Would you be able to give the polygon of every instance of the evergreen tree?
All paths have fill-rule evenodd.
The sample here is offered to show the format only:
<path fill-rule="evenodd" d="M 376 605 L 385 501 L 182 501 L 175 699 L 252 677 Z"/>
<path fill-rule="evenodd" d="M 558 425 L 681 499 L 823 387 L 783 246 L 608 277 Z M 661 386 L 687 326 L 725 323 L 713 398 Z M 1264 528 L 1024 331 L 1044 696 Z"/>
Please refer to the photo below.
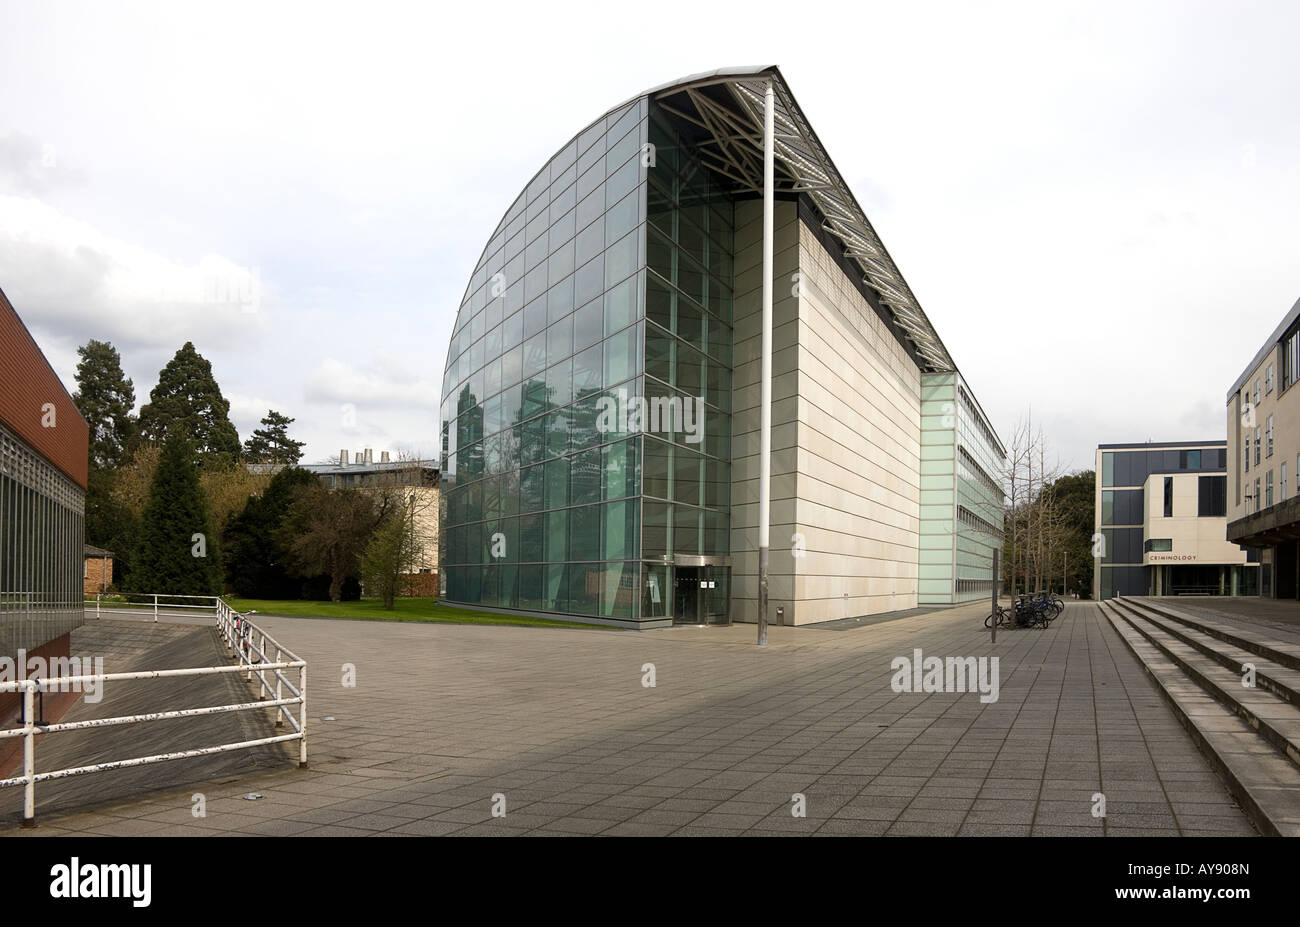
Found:
<path fill-rule="evenodd" d="M 132 412 L 135 402 L 135 394 L 132 381 L 123 374 L 119 352 L 110 343 L 93 339 L 77 349 L 80 359 L 76 372 L 77 390 L 72 399 L 89 426 L 90 434 L 89 456 L 92 469 L 113 469 L 129 461 L 135 428 Z"/>
<path fill-rule="evenodd" d="M 293 501 L 275 537 L 285 550 L 291 569 L 296 575 L 307 578 L 328 574 L 330 578 L 329 596 L 332 601 L 341 601 L 345 582 L 358 574 L 360 558 L 373 532 L 387 514 L 389 501 L 383 497 L 377 500 L 369 492 L 352 489 L 330 490 L 318 483 L 297 488 Z"/>
<path fill-rule="evenodd" d="M 192 441 L 200 463 L 205 466 L 232 467 L 240 458 L 241 448 L 237 432 L 229 417 L 229 402 L 225 400 L 212 372 L 211 364 L 197 352 L 191 342 L 186 342 L 160 372 L 159 381 L 150 394 L 150 402 L 141 408 L 139 422 L 140 434 L 147 440 L 162 443 L 180 428 Z"/>
<path fill-rule="evenodd" d="M 291 439 L 286 429 L 295 419 L 287 417 L 273 410 L 268 410 L 268 414 L 261 419 L 262 428 L 255 429 L 251 437 L 244 443 L 244 459 L 251 462 L 295 465 L 300 461 L 305 443 Z"/>
<path fill-rule="evenodd" d="M 212 534 L 207 505 L 200 486 L 199 475 L 194 463 L 195 449 L 185 433 L 174 429 L 164 444 L 142 519 L 133 560 L 130 586 L 135 591 L 195 595 L 221 594 L 222 579 L 217 538 Z"/>
<path fill-rule="evenodd" d="M 278 538 L 279 530 L 299 488 L 318 485 L 318 478 L 309 471 L 291 466 L 275 474 L 265 491 L 249 499 L 242 512 L 233 518 L 223 537 L 227 575 L 230 586 L 239 596 L 251 598 L 285 599 L 298 597 L 300 584 L 290 569 L 287 548 Z"/>

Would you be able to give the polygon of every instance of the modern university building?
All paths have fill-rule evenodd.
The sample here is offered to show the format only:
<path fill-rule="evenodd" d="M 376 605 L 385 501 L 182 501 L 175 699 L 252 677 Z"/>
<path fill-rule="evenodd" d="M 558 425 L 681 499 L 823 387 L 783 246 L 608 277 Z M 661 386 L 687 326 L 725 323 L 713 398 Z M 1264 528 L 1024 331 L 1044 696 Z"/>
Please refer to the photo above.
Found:
<path fill-rule="evenodd" d="M 1300 382 L 1300 300 L 1288 311 L 1229 390 L 1227 397 L 1228 469 L 1229 495 L 1227 536 L 1233 543 L 1260 548 L 1260 595 L 1279 598 L 1300 599 L 1300 394 L 1294 390 Z"/>
<path fill-rule="evenodd" d="M 1228 454 L 1226 441 L 1104 444 L 1096 451 L 1095 529 L 1104 539 L 1100 568 L 1094 571 L 1093 599 L 1111 598 L 1117 595 L 1255 595 L 1259 589 L 1259 551 L 1246 550 L 1227 539 L 1228 485 Z"/>
<path fill-rule="evenodd" d="M 448 602 L 570 616 L 637 627 L 758 620 L 761 536 L 764 514 L 770 519 L 768 611 L 772 623 L 805 624 L 988 597 L 993 550 L 1001 545 L 1003 444 L 923 311 L 774 66 L 705 73 L 651 90 L 607 112 L 561 147 L 507 209 L 470 279 L 453 331 L 443 384 L 441 574 Z M 770 510 L 764 511 L 761 471 L 764 301 L 770 300 Z M 771 289 L 764 295 L 764 242 L 770 242 Z M 765 131 L 769 85 L 773 131 Z M 771 152 L 771 181 L 765 178 L 765 149 Z"/>

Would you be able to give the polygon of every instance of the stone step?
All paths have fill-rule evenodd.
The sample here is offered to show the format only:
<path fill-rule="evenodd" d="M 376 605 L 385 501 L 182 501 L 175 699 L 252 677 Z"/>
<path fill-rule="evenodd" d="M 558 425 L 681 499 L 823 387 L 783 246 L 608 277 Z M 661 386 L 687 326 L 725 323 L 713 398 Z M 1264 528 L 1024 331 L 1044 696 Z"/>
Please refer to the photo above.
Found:
<path fill-rule="evenodd" d="M 1300 772 L 1293 763 L 1284 758 L 1237 714 L 1211 697 L 1171 659 L 1138 631 L 1129 616 L 1107 601 L 1102 603 L 1102 611 L 1130 650 L 1157 684 L 1170 707 L 1260 832 L 1270 836 L 1300 836 Z"/>
<path fill-rule="evenodd" d="M 1300 709 L 1257 687 L 1243 687 L 1241 674 L 1225 668 L 1134 612 L 1124 616 L 1133 627 L 1215 700 L 1244 719 L 1264 739 L 1295 764 L 1300 773 Z"/>
<path fill-rule="evenodd" d="M 1111 599 L 1112 605 L 1138 615 L 1232 672 L 1241 675 L 1245 663 L 1255 667 L 1256 686 L 1293 705 L 1300 707 L 1300 672 L 1253 652 L 1224 641 L 1219 638 L 1174 620 L 1154 609 L 1145 606 L 1142 600 L 1125 598 Z"/>
<path fill-rule="evenodd" d="M 1273 630 L 1238 619 L 1212 618 L 1170 605 L 1167 600 L 1138 597 L 1128 600 L 1186 626 L 1224 642 L 1251 652 L 1295 671 L 1300 671 L 1300 647 L 1290 641 L 1278 637 Z"/>

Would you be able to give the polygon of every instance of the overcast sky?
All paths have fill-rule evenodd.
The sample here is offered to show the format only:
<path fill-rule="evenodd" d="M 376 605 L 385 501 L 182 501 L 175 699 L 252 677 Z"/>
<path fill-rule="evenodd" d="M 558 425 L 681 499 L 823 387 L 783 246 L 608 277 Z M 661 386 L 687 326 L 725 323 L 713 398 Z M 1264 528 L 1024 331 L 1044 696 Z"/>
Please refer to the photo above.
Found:
<path fill-rule="evenodd" d="M 658 83 L 723 66 L 776 63 L 1001 435 L 1031 411 L 1066 468 L 1090 468 L 1097 443 L 1223 438 L 1226 391 L 1300 293 L 1300 69 L 1295 60 L 1300 7 L 1288 3 L 771 4 L 571 4 L 34 4 L 0 0 L 0 283 L 71 392 L 78 345 L 94 337 L 116 344 L 143 403 L 161 367 L 186 339 L 211 361 L 243 439 L 270 407 L 292 416 L 308 462 L 360 447 L 433 454 L 447 340 L 469 275 L 499 219 L 534 172 L 578 130 L 616 104 Z"/>

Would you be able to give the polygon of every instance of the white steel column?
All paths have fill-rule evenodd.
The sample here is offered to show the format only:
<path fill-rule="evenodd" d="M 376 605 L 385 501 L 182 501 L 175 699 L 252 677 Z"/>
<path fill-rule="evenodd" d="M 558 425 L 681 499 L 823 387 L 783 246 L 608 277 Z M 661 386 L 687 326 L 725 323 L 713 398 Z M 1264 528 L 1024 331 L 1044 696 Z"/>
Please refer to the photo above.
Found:
<path fill-rule="evenodd" d="M 758 646 L 765 646 L 767 642 L 769 577 L 771 414 L 773 287 L 774 187 L 774 85 L 769 77 L 765 90 L 762 286 L 761 376 L 759 492 L 759 541 Z"/>

